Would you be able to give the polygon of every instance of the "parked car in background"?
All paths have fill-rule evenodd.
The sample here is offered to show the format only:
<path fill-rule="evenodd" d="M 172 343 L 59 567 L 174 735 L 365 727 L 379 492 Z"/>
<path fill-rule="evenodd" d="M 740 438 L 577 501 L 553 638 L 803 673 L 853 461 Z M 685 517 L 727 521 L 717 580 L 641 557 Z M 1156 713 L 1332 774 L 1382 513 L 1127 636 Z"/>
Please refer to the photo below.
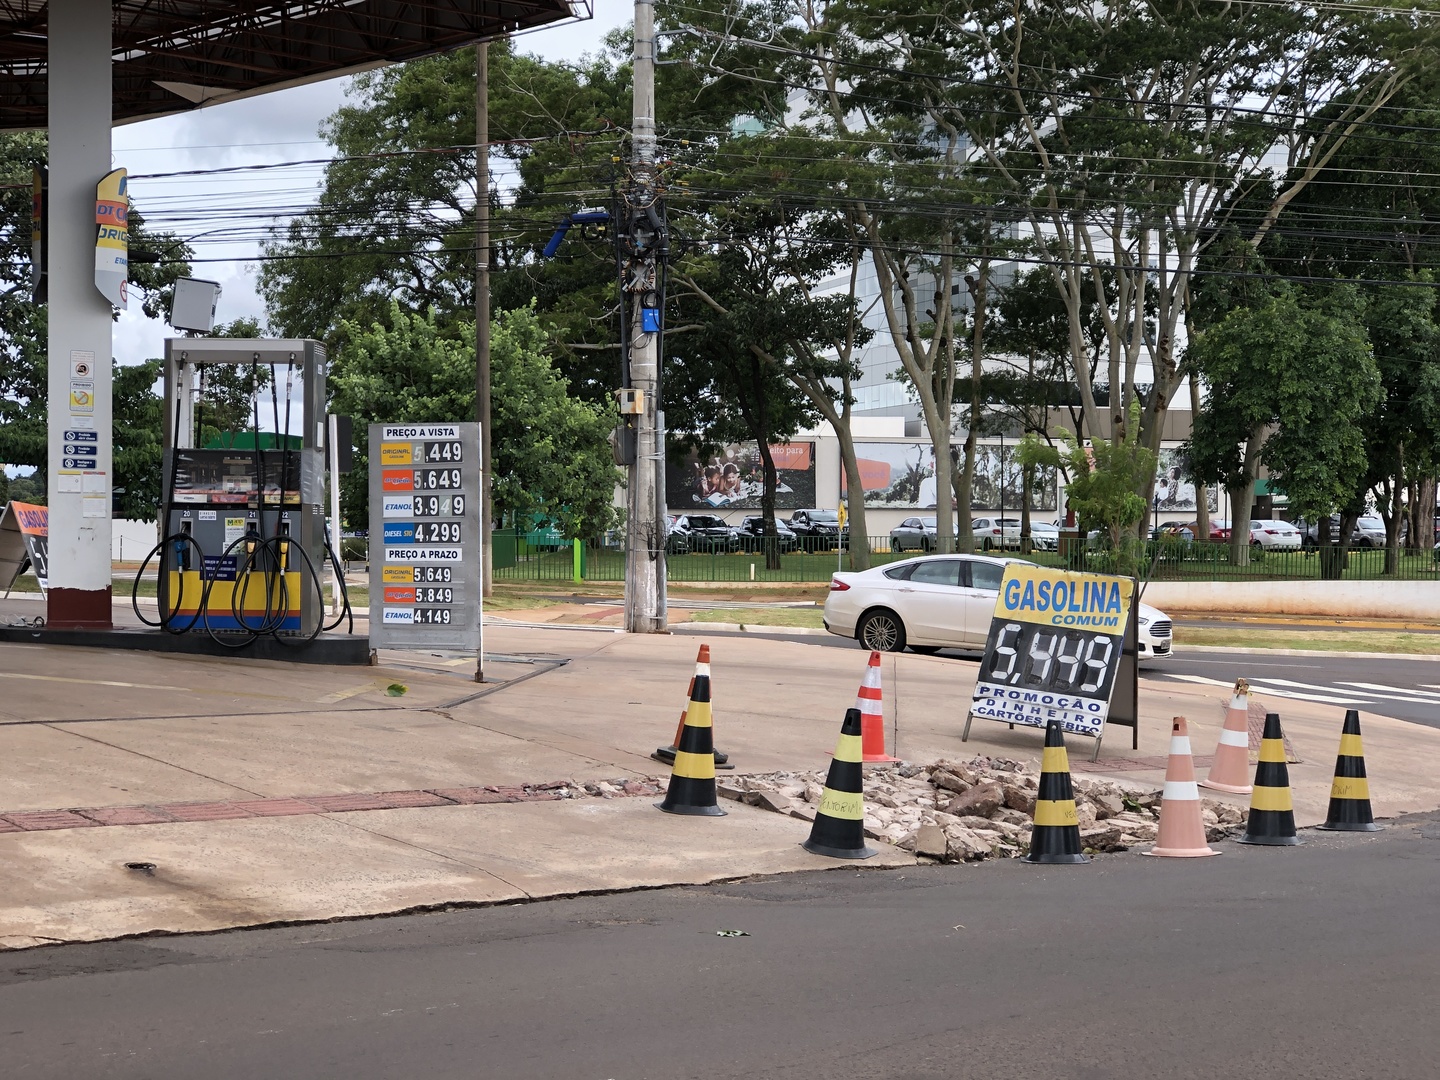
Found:
<path fill-rule="evenodd" d="M 1302 530 L 1302 546 L 1311 550 L 1318 548 L 1322 536 L 1328 532 L 1329 543 L 1336 544 L 1340 543 L 1340 517 L 1335 514 L 1316 522 L 1308 522 L 1304 519 L 1297 519 L 1295 525 Z M 1352 530 L 1348 544 L 1352 548 L 1369 546 L 1369 541 L 1362 536 L 1358 526 Z"/>
<path fill-rule="evenodd" d="M 1030 539 L 1033 549 L 1040 551 L 1058 551 L 1060 530 L 1058 526 L 1047 522 L 1032 521 L 1030 525 Z"/>
<path fill-rule="evenodd" d="M 681 528 L 679 515 L 668 515 L 667 520 L 667 542 L 666 546 L 667 554 L 674 555 L 681 555 L 690 553 L 691 549 L 688 533 Z"/>
<path fill-rule="evenodd" d="M 765 542 L 764 517 L 760 515 L 746 516 L 736 530 L 744 550 L 752 552 L 763 551 Z M 798 545 L 798 538 L 783 520 L 775 519 L 777 546 L 782 553 L 795 551 Z"/>
<path fill-rule="evenodd" d="M 1252 546 L 1268 550 L 1300 550 L 1303 542 L 1303 535 L 1300 530 L 1290 523 L 1279 520 L 1251 520 L 1250 525 L 1250 542 Z"/>
<path fill-rule="evenodd" d="M 932 517 L 912 517 L 904 520 L 890 532 L 890 548 L 892 552 L 903 552 L 909 550 L 928 552 L 935 548 L 937 535 L 938 518 Z"/>
<path fill-rule="evenodd" d="M 848 542 L 848 525 L 842 530 L 839 524 L 838 510 L 811 509 L 794 510 L 787 524 L 796 536 L 800 547 L 807 551 L 831 550 L 838 545 L 843 550 Z"/>
<path fill-rule="evenodd" d="M 983 550 L 1006 548 L 1018 549 L 1020 538 L 1020 523 L 1018 518 L 980 517 L 972 520 L 972 526 L 976 544 Z"/>
<path fill-rule="evenodd" d="M 927 555 L 860 571 L 834 573 L 824 609 L 824 628 L 838 636 L 853 637 L 866 649 L 897 652 L 909 647 L 914 652 L 931 653 L 947 647 L 980 653 L 985 647 L 1006 563 L 1023 561 L 1008 556 L 958 555 Z M 1141 603 L 1137 613 L 1140 661 L 1168 656 L 1172 651 L 1172 622 L 1164 612 Z"/>
<path fill-rule="evenodd" d="M 1360 517 L 1357 521 L 1351 544 L 1352 547 L 1384 548 L 1386 544 L 1386 529 L 1383 519 L 1378 516 L 1367 516 Z"/>
<path fill-rule="evenodd" d="M 1232 524 L 1229 519 L 1221 518 L 1212 518 L 1208 520 L 1209 530 L 1208 540 L 1215 542 L 1228 542 L 1232 535 Z M 1185 527 L 1192 532 L 1196 540 L 1200 540 L 1200 533 L 1198 520 L 1187 523 Z"/>
<path fill-rule="evenodd" d="M 677 515 L 675 529 L 676 533 L 684 536 L 689 552 L 734 552 L 740 550 L 742 542 L 736 529 L 717 516 L 695 514 Z"/>

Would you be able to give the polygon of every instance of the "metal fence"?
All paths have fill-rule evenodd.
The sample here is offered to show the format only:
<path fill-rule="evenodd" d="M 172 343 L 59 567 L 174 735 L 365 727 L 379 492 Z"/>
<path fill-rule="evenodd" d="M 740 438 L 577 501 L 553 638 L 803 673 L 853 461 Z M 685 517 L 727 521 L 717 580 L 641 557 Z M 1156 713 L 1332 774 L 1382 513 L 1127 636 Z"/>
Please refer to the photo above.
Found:
<path fill-rule="evenodd" d="M 1322 578 L 1322 556 L 1315 552 L 1251 552 L 1248 564 L 1232 564 L 1228 546 L 1222 543 L 1164 543 L 1147 545 L 1139 576 L 1150 581 L 1189 581 L 1318 580 Z M 779 569 L 768 569 L 764 552 L 699 552 L 667 556 L 667 579 L 676 583 L 825 582 L 836 571 L 850 569 L 847 553 L 832 549 L 825 551 L 798 551 L 781 554 Z M 494 567 L 496 581 L 621 582 L 625 574 L 625 550 L 613 546 L 568 544 L 548 538 L 539 544 L 522 539 L 515 546 L 511 565 Z M 1393 574 L 1386 575 L 1384 550 L 1351 550 L 1337 577 L 1344 580 L 1387 579 L 1440 582 L 1440 568 L 1432 554 L 1401 555 Z M 1092 548 L 1063 559 L 1058 552 L 1035 551 L 1024 557 L 1040 564 L 1103 571 L 1115 570 L 1114 554 Z M 889 536 L 870 537 L 872 566 L 912 557 L 920 552 L 891 553 Z M 1014 550 L 980 553 L 1016 555 Z"/>

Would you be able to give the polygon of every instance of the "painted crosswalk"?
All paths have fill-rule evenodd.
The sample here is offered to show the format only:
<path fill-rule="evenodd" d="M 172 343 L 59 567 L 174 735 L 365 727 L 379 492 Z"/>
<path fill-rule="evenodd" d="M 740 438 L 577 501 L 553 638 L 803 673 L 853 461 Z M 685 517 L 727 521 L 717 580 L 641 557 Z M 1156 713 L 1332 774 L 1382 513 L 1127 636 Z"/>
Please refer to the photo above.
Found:
<path fill-rule="evenodd" d="M 1251 692 L 1258 695 L 1309 701 L 1324 704 L 1357 708 L 1373 706 L 1381 702 L 1401 702 L 1412 705 L 1433 705 L 1440 714 L 1440 685 L 1425 684 L 1412 688 L 1357 681 L 1337 681 L 1333 683 L 1314 683 L 1274 677 L 1249 679 Z M 1187 673 L 1167 672 L 1165 678 L 1197 684 L 1231 688 L 1234 681 L 1225 681 Z"/>

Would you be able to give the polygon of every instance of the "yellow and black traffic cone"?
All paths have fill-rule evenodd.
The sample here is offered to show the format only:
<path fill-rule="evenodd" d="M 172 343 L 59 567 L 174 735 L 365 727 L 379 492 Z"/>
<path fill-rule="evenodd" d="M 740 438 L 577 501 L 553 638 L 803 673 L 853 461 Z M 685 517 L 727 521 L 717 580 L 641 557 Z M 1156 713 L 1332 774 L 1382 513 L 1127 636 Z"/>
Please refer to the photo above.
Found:
<path fill-rule="evenodd" d="M 649 756 L 673 767 L 685 725 L 687 707 L 681 714 L 671 746 L 658 748 Z M 710 663 L 710 653 L 708 643 L 699 646 L 695 668 L 695 675 L 705 674 L 708 678 L 711 674 Z M 729 756 L 717 749 L 713 752 L 717 768 L 734 769 L 733 765 L 727 764 Z M 694 675 L 687 690 L 687 702 L 694 689 Z"/>
<path fill-rule="evenodd" d="M 1047 724 L 1038 789 L 1036 797 L 1030 850 L 1023 861 L 1041 864 L 1071 864 L 1091 861 L 1082 852 L 1077 813 L 1061 722 L 1051 719 Z"/>
<path fill-rule="evenodd" d="M 655 805 L 663 811 L 676 814 L 698 816 L 724 816 L 726 812 L 718 807 L 715 777 L 709 675 L 698 673 L 694 677 L 690 697 L 674 759 L 672 774 L 665 799 Z"/>
<path fill-rule="evenodd" d="M 877 852 L 865 845 L 862 749 L 862 717 L 857 707 L 846 711 L 837 748 L 830 764 L 822 797 L 809 838 L 801 845 L 811 853 L 837 858 L 858 860 L 874 856 Z"/>
<path fill-rule="evenodd" d="M 1238 843 L 1268 846 L 1296 846 L 1303 842 L 1297 837 L 1282 728 L 1278 713 L 1266 713 L 1245 835 L 1236 839 Z"/>
<path fill-rule="evenodd" d="M 1346 710 L 1326 821 L 1318 827 L 1325 830 L 1361 832 L 1380 831 L 1383 827 L 1374 822 L 1360 732 L 1358 710 Z"/>

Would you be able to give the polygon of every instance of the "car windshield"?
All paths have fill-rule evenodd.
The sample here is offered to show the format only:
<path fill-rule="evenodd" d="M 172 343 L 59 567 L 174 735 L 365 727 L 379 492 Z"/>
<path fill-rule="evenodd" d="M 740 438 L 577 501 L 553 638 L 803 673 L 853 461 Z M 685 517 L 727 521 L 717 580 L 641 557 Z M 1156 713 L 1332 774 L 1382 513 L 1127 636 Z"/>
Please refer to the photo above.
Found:
<path fill-rule="evenodd" d="M 938 522 L 936 517 L 926 517 L 921 519 L 922 527 L 933 529 L 937 527 Z"/>
<path fill-rule="evenodd" d="M 816 510 L 808 512 L 810 519 L 814 521 L 827 524 L 838 523 L 838 512 L 829 510 Z"/>
<path fill-rule="evenodd" d="M 1378 517 L 1367 516 L 1359 518 L 1358 525 L 1362 528 L 1377 531 L 1384 531 L 1385 527 L 1383 521 Z"/>
<path fill-rule="evenodd" d="M 1031 527 L 1032 534 L 1039 533 L 1058 533 L 1058 527 L 1048 523 L 1040 522 L 1032 522 Z"/>
<path fill-rule="evenodd" d="M 688 519 L 693 528 L 711 528 L 723 526 L 723 523 L 718 518 L 702 516 L 692 516 Z"/>

